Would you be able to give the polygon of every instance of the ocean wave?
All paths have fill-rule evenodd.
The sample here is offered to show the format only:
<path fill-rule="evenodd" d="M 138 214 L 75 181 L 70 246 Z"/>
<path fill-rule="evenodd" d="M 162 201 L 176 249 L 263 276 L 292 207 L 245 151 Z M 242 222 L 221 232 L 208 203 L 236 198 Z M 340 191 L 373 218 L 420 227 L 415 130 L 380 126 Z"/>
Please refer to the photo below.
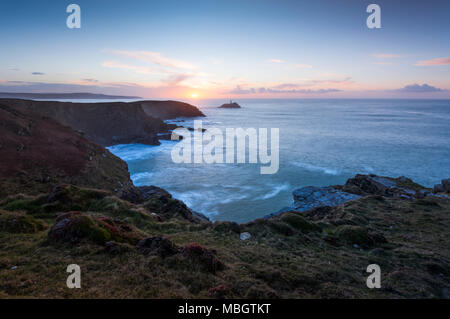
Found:
<path fill-rule="evenodd" d="M 273 186 L 271 191 L 261 196 L 256 197 L 254 200 L 264 200 L 272 198 L 276 196 L 281 192 L 286 191 L 291 189 L 291 185 L 287 182 Z"/>
<path fill-rule="evenodd" d="M 130 176 L 131 180 L 137 185 L 140 186 L 140 184 L 148 184 L 148 179 L 149 179 L 154 176 L 154 173 L 150 172 L 142 172 L 140 173 L 136 173 Z"/>
<path fill-rule="evenodd" d="M 173 141 L 161 141 L 161 145 L 157 146 L 152 145 L 136 144 L 123 144 L 111 146 L 107 148 L 111 153 L 126 161 L 130 161 L 141 160 L 149 158 L 159 153 L 159 152 L 163 152 L 169 148 L 173 145 Z"/>
<path fill-rule="evenodd" d="M 300 167 L 312 172 L 321 172 L 330 175 L 338 175 L 342 172 L 338 169 L 330 168 L 312 165 L 307 163 L 299 162 L 295 162 L 292 162 L 292 164 L 298 167 Z"/>

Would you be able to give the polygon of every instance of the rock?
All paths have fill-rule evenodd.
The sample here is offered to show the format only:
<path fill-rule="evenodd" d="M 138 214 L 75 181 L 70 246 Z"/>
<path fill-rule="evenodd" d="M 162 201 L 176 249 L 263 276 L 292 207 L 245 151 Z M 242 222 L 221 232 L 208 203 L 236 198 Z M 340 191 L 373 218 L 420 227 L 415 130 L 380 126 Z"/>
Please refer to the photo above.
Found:
<path fill-rule="evenodd" d="M 446 179 L 443 179 L 441 183 L 442 183 L 443 187 L 445 192 L 449 192 L 450 194 L 450 178 Z"/>
<path fill-rule="evenodd" d="M 425 193 L 417 193 L 426 189 L 422 186 L 415 183 L 412 180 L 405 177 L 400 177 L 395 179 L 373 175 L 364 175 L 358 174 L 353 178 L 348 179 L 342 190 L 347 192 L 364 196 L 369 195 L 377 195 L 391 197 L 403 198 L 409 200 L 414 200 L 416 196 L 423 196 Z"/>
<path fill-rule="evenodd" d="M 435 186 L 434 184 L 433 192 L 436 193 L 440 193 L 445 191 L 445 189 L 443 185 L 441 184 L 436 184 Z"/>
<path fill-rule="evenodd" d="M 181 217 L 179 218 L 185 219 L 193 223 L 200 223 L 204 221 L 205 217 L 200 217 L 187 207 L 183 202 L 172 197 L 170 193 L 161 188 L 154 186 L 144 186 L 138 188 L 141 193 L 141 197 L 144 202 L 144 207 L 150 211 L 156 213 L 163 218 L 167 219 Z"/>
<path fill-rule="evenodd" d="M 137 248 L 140 252 L 147 255 L 154 254 L 164 258 L 178 254 L 179 250 L 168 238 L 162 235 L 157 235 L 159 236 L 150 237 L 143 239 L 138 243 Z"/>
<path fill-rule="evenodd" d="M 348 179 L 345 185 L 344 184 L 343 190 L 352 193 L 362 195 L 372 194 L 375 195 L 387 195 L 390 188 L 396 186 L 396 183 L 392 181 L 385 178 L 380 177 L 373 175 L 365 175 L 357 174 L 354 178 Z"/>
<path fill-rule="evenodd" d="M 251 238 L 251 234 L 247 232 L 244 232 L 240 234 L 240 240 L 244 240 L 243 241 L 247 240 Z"/>
<path fill-rule="evenodd" d="M 219 108 L 241 108 L 241 107 L 238 103 L 230 101 L 230 103 L 226 103 L 220 106 Z"/>
<path fill-rule="evenodd" d="M 324 206 L 337 206 L 342 204 L 348 201 L 355 200 L 361 197 L 361 196 L 345 192 L 346 191 L 339 190 L 331 186 L 327 187 L 316 187 L 310 186 L 295 190 L 293 193 L 295 210 L 300 212 L 309 210 L 313 208 Z"/>
<path fill-rule="evenodd" d="M 218 271 L 225 269 L 225 265 L 217 258 L 215 250 L 211 250 L 204 247 L 196 243 L 191 243 L 182 248 L 182 254 L 186 257 L 190 259 L 197 264 L 201 266 L 206 270 L 214 274 Z"/>

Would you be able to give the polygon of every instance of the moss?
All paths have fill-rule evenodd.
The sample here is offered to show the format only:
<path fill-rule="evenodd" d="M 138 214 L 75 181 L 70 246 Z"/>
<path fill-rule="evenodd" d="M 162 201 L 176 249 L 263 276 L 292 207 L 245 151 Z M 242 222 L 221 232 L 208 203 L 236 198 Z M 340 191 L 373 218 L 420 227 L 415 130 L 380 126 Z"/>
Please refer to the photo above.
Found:
<path fill-rule="evenodd" d="M 335 235 L 343 242 L 349 244 L 356 244 L 364 248 L 371 247 L 374 243 L 372 239 L 365 228 L 359 226 L 347 225 L 343 225 L 338 227 L 335 231 Z"/>
<path fill-rule="evenodd" d="M 281 220 L 295 229 L 300 231 L 304 233 L 315 232 L 320 232 L 321 228 L 317 225 L 313 223 L 308 221 L 304 218 L 297 214 L 293 213 L 286 213 L 281 216 Z"/>
<path fill-rule="evenodd" d="M 13 212 L 0 211 L 0 230 L 9 233 L 35 233 L 43 230 L 47 227 L 44 222 L 33 217 L 20 212 Z"/>

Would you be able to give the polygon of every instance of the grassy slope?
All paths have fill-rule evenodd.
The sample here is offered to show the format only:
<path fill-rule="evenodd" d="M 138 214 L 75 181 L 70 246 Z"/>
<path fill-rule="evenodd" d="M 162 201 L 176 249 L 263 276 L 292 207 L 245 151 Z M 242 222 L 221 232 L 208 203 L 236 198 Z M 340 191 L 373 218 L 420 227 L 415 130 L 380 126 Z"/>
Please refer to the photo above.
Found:
<path fill-rule="evenodd" d="M 108 194 L 89 196 L 90 190 L 81 189 L 83 196 L 71 195 L 77 200 L 43 204 L 42 195 L 38 201 L 18 196 L 0 203 L 0 297 L 6 297 L 163 298 L 195 298 L 224 296 L 230 298 L 254 297 L 259 298 L 319 298 L 326 297 L 349 298 L 359 297 L 366 298 L 440 298 L 449 293 L 450 275 L 450 239 L 448 235 L 450 224 L 450 203 L 444 199 L 427 199 L 413 201 L 375 196 L 368 196 L 336 208 L 318 209 L 302 214 L 304 219 L 292 213 L 269 220 L 259 220 L 240 226 L 236 233 L 232 231 L 237 226 L 227 223 L 192 223 L 180 217 L 154 216 L 145 203 L 136 206 Z M 80 209 L 90 216 L 109 216 L 130 223 L 144 236 L 164 234 L 179 247 L 195 242 L 217 251 L 217 256 L 227 268 L 214 274 L 201 267 L 199 263 L 180 254 L 165 258 L 154 255 L 144 256 L 131 244 L 117 244 L 121 252 L 113 255 L 107 252 L 104 245 L 84 240 L 77 244 L 47 242 L 48 229 L 54 224 L 56 213 Z M 366 286 L 366 267 L 373 263 L 381 265 L 383 289 L 370 290 Z M 73 263 L 80 265 L 82 270 L 82 289 L 66 289 L 66 266 Z M 31 224 L 47 225 L 44 230 L 40 227 L 21 227 L 29 233 L 17 233 L 17 223 L 11 223 L 11 215 L 23 216 L 24 212 L 34 218 Z M 369 241 L 364 243 L 366 229 L 375 238 L 385 236 L 387 243 Z M 246 241 L 239 240 L 239 231 L 249 231 L 253 237 Z M 360 248 L 355 248 L 353 241 L 360 242 Z M 348 224 L 356 233 L 348 232 Z"/>

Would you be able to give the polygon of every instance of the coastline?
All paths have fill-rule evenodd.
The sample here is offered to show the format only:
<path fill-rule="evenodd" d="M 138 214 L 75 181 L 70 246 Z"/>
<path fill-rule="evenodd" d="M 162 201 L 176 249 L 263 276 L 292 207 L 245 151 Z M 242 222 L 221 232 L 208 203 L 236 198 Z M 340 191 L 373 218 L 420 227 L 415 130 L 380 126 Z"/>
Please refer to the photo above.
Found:
<path fill-rule="evenodd" d="M 450 224 L 450 181 L 444 180 L 432 190 L 422 186 L 405 177 L 392 178 L 373 175 L 357 175 L 342 185 L 300 188 L 294 191 L 294 206 L 268 218 L 259 218 L 240 224 L 228 221 L 210 222 L 165 190 L 155 186 L 136 187 L 132 182 L 126 163 L 80 133 L 46 116 L 24 111 L 21 107 L 7 105 L 0 99 L 2 140 L 0 150 L 2 154 L 0 212 L 0 282 L 8 282 L 0 287 L 0 296 L 7 298 L 26 296 L 53 298 L 69 297 L 76 298 L 263 298 L 449 298 L 450 239 L 447 235 Z M 76 260 L 82 269 L 90 269 L 83 275 L 84 289 L 68 292 L 58 289 L 63 281 L 59 271 L 67 266 L 68 261 Z M 384 276 L 382 290 L 369 290 L 364 283 L 366 266 L 375 262 L 382 267 Z"/>

